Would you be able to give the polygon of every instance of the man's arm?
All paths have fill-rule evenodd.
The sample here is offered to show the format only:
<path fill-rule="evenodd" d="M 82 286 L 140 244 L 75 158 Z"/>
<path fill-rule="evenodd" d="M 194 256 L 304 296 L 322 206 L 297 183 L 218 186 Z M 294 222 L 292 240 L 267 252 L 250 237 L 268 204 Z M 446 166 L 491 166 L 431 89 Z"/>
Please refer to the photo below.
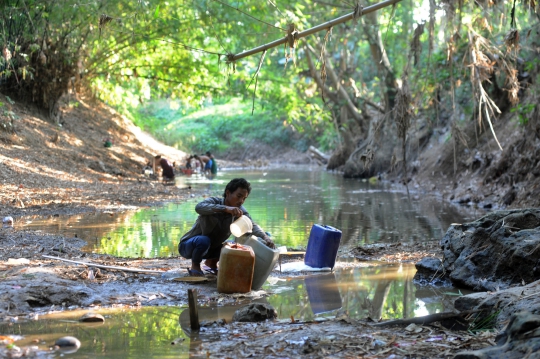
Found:
<path fill-rule="evenodd" d="M 227 207 L 227 206 L 223 205 L 221 199 L 217 197 L 210 197 L 200 202 L 196 205 L 195 210 L 198 214 L 203 215 L 209 215 L 213 214 L 217 212 L 225 212 Z"/>
<path fill-rule="evenodd" d="M 196 205 L 195 210 L 198 214 L 203 215 L 211 215 L 219 212 L 224 213 L 228 213 L 237 218 L 241 216 L 243 212 L 240 208 L 227 206 L 222 204 L 222 198 L 216 197 L 209 197 Z"/>
<path fill-rule="evenodd" d="M 256 224 L 247 212 L 244 212 L 244 216 L 245 215 L 251 219 L 253 227 L 252 232 L 252 234 L 264 240 L 266 245 L 270 248 L 275 249 L 275 245 L 273 241 L 260 226 Z"/>

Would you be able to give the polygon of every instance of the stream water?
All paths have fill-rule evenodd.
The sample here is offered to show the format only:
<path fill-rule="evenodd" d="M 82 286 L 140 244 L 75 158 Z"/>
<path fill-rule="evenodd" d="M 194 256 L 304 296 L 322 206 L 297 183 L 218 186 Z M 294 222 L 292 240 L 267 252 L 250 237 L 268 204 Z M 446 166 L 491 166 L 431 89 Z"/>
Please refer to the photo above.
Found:
<path fill-rule="evenodd" d="M 278 311 L 278 319 L 285 320 L 295 319 L 310 320 L 322 317 L 333 317 L 345 312 L 350 318 L 359 319 L 368 317 L 399 318 L 423 315 L 451 310 L 453 295 L 459 291 L 449 288 L 417 287 L 410 281 L 415 271 L 413 264 L 403 265 L 395 264 L 341 269 L 331 273 L 290 278 L 272 279 L 262 288 L 275 293 L 267 297 L 256 301 L 270 304 Z M 0 325 L 0 335 L 18 335 L 23 337 L 16 345 L 37 345 L 45 350 L 57 339 L 67 335 L 76 337 L 82 342 L 78 352 L 65 355 L 74 358 L 173 358 L 206 357 L 197 350 L 199 342 L 216 340 L 203 327 L 199 333 L 189 330 L 189 312 L 186 307 L 166 307 L 149 307 L 138 309 L 101 309 L 97 311 L 105 317 L 105 323 L 81 323 L 77 320 L 89 310 L 74 310 L 40 316 L 38 320 L 26 322 Z M 223 318 L 229 323 L 235 311 L 247 302 L 241 302 L 234 306 L 200 306 L 198 310 L 201 322 L 213 322 Z"/>
<path fill-rule="evenodd" d="M 223 171 L 213 181 L 201 176 L 181 176 L 177 181 L 177 188 L 168 186 L 167 190 L 189 191 L 186 187 L 205 189 L 208 196 L 222 196 L 226 184 L 234 177 L 244 177 L 251 182 L 252 192 L 244 205 L 254 220 L 266 231 L 270 233 L 278 245 L 291 248 L 306 247 L 312 224 L 317 223 L 331 226 L 342 230 L 341 246 L 347 247 L 379 242 L 396 242 L 409 243 L 440 239 L 451 223 L 467 221 L 476 218 L 478 214 L 423 194 L 391 191 L 388 185 L 355 179 L 345 179 L 340 175 L 318 170 L 298 167 L 278 170 Z M 202 198 L 194 198 L 183 203 L 173 203 L 162 207 L 117 213 L 102 213 L 27 219 L 26 227 L 82 238 L 89 243 L 87 250 L 124 257 L 142 257 L 146 258 L 176 256 L 179 238 L 191 228 L 197 216 L 193 208 Z"/>
<path fill-rule="evenodd" d="M 265 230 L 271 233 L 277 245 L 293 248 L 305 248 L 313 223 L 325 224 L 342 230 L 342 251 L 357 245 L 380 242 L 417 242 L 440 239 L 451 223 L 469 221 L 481 215 L 421 194 L 391 191 L 388 185 L 374 182 L 343 178 L 339 175 L 306 168 L 276 170 L 222 171 L 212 181 L 201 176 L 179 177 L 176 190 L 187 191 L 187 187 L 206 189 L 206 196 L 221 196 L 228 181 L 236 177 L 245 177 L 252 183 L 252 191 L 245 205 L 253 218 Z M 262 300 L 278 310 L 278 319 L 291 318 L 309 320 L 322 316 L 335 316 L 344 311 L 352 318 L 398 318 L 424 315 L 452 309 L 453 297 L 462 293 L 451 288 L 418 287 L 412 281 L 415 271 L 414 264 L 357 263 L 353 266 L 345 266 L 330 273 L 296 277 L 271 277 L 263 287 L 272 294 Z M 212 339 L 190 335 L 186 329 L 189 317 L 184 307 L 156 307 L 136 310 L 101 310 L 107 319 L 105 324 L 96 326 L 76 322 L 83 312 L 71 311 L 43 317 L 36 321 L 0 327 L 0 335 L 16 334 L 25 336 L 20 345 L 34 341 L 50 342 L 51 338 L 72 335 L 80 339 L 83 345 L 72 357 L 83 358 L 108 357 L 190 357 L 198 340 Z M 99 213 L 67 217 L 33 218 L 27 220 L 26 226 L 48 232 L 80 237 L 88 241 L 88 251 L 128 257 L 153 257 L 176 256 L 178 240 L 191 226 L 196 218 L 194 206 L 202 198 L 193 198 L 188 202 L 124 213 Z M 231 319 L 236 306 L 199 307 L 200 320 Z M 179 338 L 178 345 L 171 345 Z"/>

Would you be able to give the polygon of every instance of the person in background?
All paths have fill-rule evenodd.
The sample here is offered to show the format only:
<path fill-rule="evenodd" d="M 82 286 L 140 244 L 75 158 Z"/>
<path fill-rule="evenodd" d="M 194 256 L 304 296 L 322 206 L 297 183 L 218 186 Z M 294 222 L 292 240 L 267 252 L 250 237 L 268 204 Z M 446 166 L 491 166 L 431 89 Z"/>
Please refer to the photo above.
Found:
<path fill-rule="evenodd" d="M 150 161 L 143 167 L 142 172 L 142 174 L 147 175 L 152 175 L 154 174 L 151 161 Z"/>
<path fill-rule="evenodd" d="M 210 174 L 211 172 L 212 162 L 211 158 L 205 155 L 194 155 L 194 158 L 200 162 L 201 166 L 201 172 L 205 174 Z"/>
<path fill-rule="evenodd" d="M 104 146 L 104 147 L 108 148 L 112 147 L 113 144 L 113 140 L 110 138 L 108 137 L 103 140 Z"/>
<path fill-rule="evenodd" d="M 185 166 L 186 169 L 190 169 L 192 168 L 191 161 L 193 159 L 193 155 L 191 155 L 187 158 Z"/>
<path fill-rule="evenodd" d="M 213 176 L 217 174 L 218 166 L 217 168 L 217 163 L 214 157 L 210 151 L 207 151 L 206 154 L 211 160 L 212 162 L 210 171 Z"/>
<path fill-rule="evenodd" d="M 191 268 L 187 269 L 191 276 L 204 276 L 201 266 L 201 261 L 205 258 L 206 271 L 217 275 L 218 263 L 222 246 L 231 234 L 230 229 L 231 223 L 242 215 L 247 216 L 253 223 L 252 234 L 260 238 L 269 248 L 275 248 L 275 244 L 267 234 L 253 220 L 243 205 L 252 190 L 250 184 L 245 178 L 235 178 L 227 184 L 222 197 L 209 197 L 196 205 L 195 210 L 199 215 L 191 230 L 182 237 L 179 244 L 179 252 L 181 256 L 192 261 Z"/>
<path fill-rule="evenodd" d="M 164 158 L 160 155 L 156 155 L 154 159 L 155 163 L 159 164 L 161 166 L 162 170 L 162 176 L 164 181 L 172 181 L 175 179 L 174 168 L 170 161 Z"/>
<path fill-rule="evenodd" d="M 194 168 L 195 172 L 200 173 L 201 173 L 201 171 L 200 166 L 201 166 L 200 162 L 196 157 L 196 155 L 193 155 L 193 158 L 197 160 L 194 163 Z"/>

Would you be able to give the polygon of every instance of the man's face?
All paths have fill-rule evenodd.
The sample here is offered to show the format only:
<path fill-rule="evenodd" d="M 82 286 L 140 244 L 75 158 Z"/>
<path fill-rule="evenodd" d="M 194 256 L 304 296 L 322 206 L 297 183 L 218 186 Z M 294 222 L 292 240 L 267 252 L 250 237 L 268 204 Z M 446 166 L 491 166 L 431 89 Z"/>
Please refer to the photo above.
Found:
<path fill-rule="evenodd" d="M 243 205 L 249 194 L 247 190 L 247 189 L 242 188 L 238 187 L 234 192 L 231 193 L 228 189 L 226 192 L 225 205 L 235 207 L 239 207 Z"/>

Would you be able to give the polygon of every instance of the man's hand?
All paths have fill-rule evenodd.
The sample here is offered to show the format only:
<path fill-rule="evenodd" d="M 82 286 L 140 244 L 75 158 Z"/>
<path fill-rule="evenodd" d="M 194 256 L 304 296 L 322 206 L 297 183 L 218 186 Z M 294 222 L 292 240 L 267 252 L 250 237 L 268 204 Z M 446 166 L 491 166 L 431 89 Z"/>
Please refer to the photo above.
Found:
<path fill-rule="evenodd" d="M 276 248 L 275 244 L 270 237 L 266 236 L 266 237 L 262 239 L 265 241 L 266 246 L 267 246 L 272 249 L 275 249 Z"/>
<path fill-rule="evenodd" d="M 235 217 L 239 217 L 243 215 L 243 211 L 238 207 L 232 207 L 228 206 L 225 208 L 225 212 L 230 214 L 234 216 Z"/>

